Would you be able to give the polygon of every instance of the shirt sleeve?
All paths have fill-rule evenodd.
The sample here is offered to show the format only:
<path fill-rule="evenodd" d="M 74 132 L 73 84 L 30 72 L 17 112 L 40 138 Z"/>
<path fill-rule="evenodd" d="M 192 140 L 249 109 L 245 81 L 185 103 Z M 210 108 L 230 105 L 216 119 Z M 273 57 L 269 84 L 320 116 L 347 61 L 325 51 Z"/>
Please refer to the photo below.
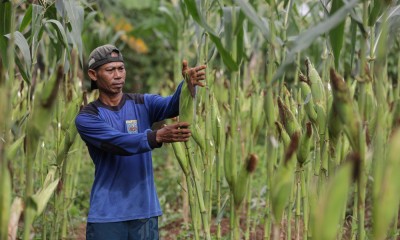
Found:
<path fill-rule="evenodd" d="M 149 94 L 144 94 L 144 101 L 145 105 L 149 112 L 149 116 L 152 123 L 164 120 L 165 119 L 175 117 L 179 115 L 179 102 L 181 90 L 184 80 L 178 86 L 174 94 L 166 97 L 163 97 L 159 95 Z"/>
<path fill-rule="evenodd" d="M 142 133 L 135 134 L 123 133 L 113 128 L 103 120 L 96 115 L 84 113 L 79 113 L 75 120 L 76 127 L 82 139 L 88 144 L 90 144 L 104 151 L 110 152 L 117 155 L 122 155 L 126 156 L 150 151 L 155 148 L 161 147 L 161 144 L 156 143 L 156 131 L 149 129 Z"/>

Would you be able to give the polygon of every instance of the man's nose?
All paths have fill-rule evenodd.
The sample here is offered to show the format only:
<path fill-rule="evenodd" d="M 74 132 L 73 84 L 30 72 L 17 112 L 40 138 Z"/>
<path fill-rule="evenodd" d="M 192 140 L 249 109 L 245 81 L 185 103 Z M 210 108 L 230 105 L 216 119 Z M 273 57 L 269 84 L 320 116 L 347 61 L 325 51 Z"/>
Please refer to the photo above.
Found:
<path fill-rule="evenodd" d="M 122 75 L 122 71 L 118 70 L 120 69 L 115 69 L 114 73 L 114 77 L 116 78 L 120 78 Z"/>

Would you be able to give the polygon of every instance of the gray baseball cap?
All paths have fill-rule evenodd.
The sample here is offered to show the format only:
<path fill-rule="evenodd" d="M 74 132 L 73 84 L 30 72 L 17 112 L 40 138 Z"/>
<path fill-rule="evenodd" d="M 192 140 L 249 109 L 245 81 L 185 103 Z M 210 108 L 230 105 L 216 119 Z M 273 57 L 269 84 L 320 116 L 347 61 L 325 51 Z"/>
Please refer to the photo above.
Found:
<path fill-rule="evenodd" d="M 110 44 L 106 44 L 98 47 L 93 50 L 89 56 L 88 67 L 88 69 L 96 69 L 101 66 L 108 63 L 113 62 L 124 62 L 123 57 L 118 48 Z M 91 89 L 97 89 L 97 86 L 96 81 L 91 80 Z M 115 57 L 112 56 L 113 51 L 119 55 Z"/>

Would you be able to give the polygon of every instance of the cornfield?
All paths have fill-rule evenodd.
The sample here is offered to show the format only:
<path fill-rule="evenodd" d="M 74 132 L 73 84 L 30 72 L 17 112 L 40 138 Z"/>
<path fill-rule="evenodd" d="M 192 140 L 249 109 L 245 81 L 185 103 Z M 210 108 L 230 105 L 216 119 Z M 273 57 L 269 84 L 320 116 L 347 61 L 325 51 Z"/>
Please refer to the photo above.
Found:
<path fill-rule="evenodd" d="M 141 66 L 128 74 L 134 75 L 131 89 L 136 90 L 138 85 L 163 95 L 170 94 L 182 80 L 180 69 L 182 59 L 187 59 L 191 65 L 207 65 L 205 88 L 197 88 L 194 97 L 184 83 L 180 100 L 180 116 L 167 122 L 186 121 L 191 123 L 192 138 L 189 142 L 168 144 L 162 148 L 162 154 L 173 160 L 170 164 L 178 173 L 175 183 L 182 193 L 177 208 L 189 208 L 180 213 L 185 220 L 179 238 L 190 239 L 399 239 L 398 218 L 400 198 L 400 143 L 400 88 L 399 27 L 400 5 L 394 0 L 259 1 L 255 0 L 153 0 L 141 5 L 139 1 L 122 1 L 110 10 L 108 1 L 51 0 L 47 1 L 1 1 L 0 6 L 0 104 L 1 108 L 0 175 L 0 239 L 76 239 L 69 233 L 84 216 L 77 220 L 71 217 L 83 194 L 88 202 L 89 191 L 82 193 L 78 187 L 84 176 L 90 174 L 90 158 L 74 124 L 75 117 L 83 105 L 97 97 L 97 92 L 87 92 L 86 57 L 93 48 L 104 43 L 112 43 L 127 53 L 128 65 L 131 52 L 134 59 L 149 59 L 149 53 L 161 51 L 171 57 L 164 66 Z M 132 13 L 142 11 L 155 18 L 138 21 Z M 154 36 L 160 48 L 154 48 L 140 36 Z M 149 79 L 137 80 L 138 73 L 146 73 Z M 162 76 L 149 75 L 153 72 L 169 72 Z M 223 231 L 227 224 L 230 232 Z"/>

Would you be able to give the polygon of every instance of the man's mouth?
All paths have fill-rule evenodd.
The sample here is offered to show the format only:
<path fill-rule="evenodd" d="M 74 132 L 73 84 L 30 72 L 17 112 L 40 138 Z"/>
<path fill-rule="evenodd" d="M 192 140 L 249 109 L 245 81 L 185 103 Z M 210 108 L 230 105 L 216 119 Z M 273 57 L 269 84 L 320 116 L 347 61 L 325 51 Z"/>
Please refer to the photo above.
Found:
<path fill-rule="evenodd" d="M 124 83 L 122 82 L 120 83 L 114 83 L 112 84 L 113 86 L 118 88 L 123 87 Z"/>

